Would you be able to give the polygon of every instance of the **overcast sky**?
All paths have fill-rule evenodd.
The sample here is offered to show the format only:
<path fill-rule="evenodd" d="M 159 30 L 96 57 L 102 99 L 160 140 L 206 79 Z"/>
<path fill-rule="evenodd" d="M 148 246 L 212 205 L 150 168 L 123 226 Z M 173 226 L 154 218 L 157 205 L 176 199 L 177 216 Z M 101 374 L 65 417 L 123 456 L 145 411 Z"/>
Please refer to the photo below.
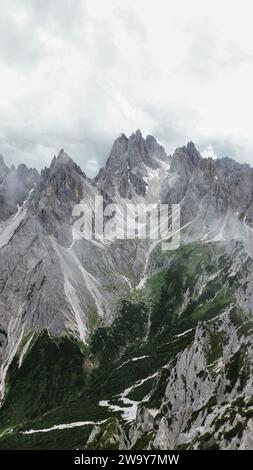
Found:
<path fill-rule="evenodd" d="M 140 127 L 144 135 L 152 134 L 170 151 L 192 139 L 202 152 L 210 143 L 216 155 L 233 157 L 243 162 L 253 163 L 253 10 L 252 1 L 214 0 L 208 2 L 199 0 L 0 0 L 0 151 L 8 164 L 24 162 L 39 168 L 49 164 L 54 154 L 62 148 L 74 158 L 90 176 L 94 175 L 107 157 L 113 140 L 122 132 L 129 134 Z"/>

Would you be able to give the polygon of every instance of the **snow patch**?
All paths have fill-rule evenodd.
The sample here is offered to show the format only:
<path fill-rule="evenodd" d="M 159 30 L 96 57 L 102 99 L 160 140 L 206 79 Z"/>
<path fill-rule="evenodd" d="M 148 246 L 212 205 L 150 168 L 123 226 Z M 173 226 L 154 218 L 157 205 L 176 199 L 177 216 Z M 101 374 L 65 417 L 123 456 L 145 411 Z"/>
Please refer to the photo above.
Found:
<path fill-rule="evenodd" d="M 124 366 L 125 365 L 129 363 L 138 361 L 146 358 L 150 356 L 145 355 L 144 356 L 136 357 L 128 360 L 124 362 L 118 367 L 117 368 L 116 370 L 118 370 Z"/>
<path fill-rule="evenodd" d="M 132 400 L 126 397 L 130 394 L 130 392 L 141 386 L 142 384 L 158 375 L 158 371 L 153 374 L 137 382 L 131 386 L 121 393 L 112 398 L 117 398 L 122 401 L 125 406 L 113 405 L 107 400 L 103 400 L 99 402 L 99 406 L 107 407 L 112 411 L 118 411 L 122 412 L 122 417 L 125 421 L 130 422 L 134 421 L 136 419 L 138 404 L 139 406 L 140 401 Z"/>
<path fill-rule="evenodd" d="M 55 425 L 49 428 L 39 429 L 35 430 L 33 429 L 25 431 L 22 431 L 19 433 L 24 434 L 45 433 L 56 430 L 71 429 L 71 428 L 80 427 L 91 425 L 98 425 L 103 423 L 107 420 L 103 420 L 101 421 L 96 421 L 98 422 L 92 421 L 84 421 L 76 422 L 65 424 Z"/>

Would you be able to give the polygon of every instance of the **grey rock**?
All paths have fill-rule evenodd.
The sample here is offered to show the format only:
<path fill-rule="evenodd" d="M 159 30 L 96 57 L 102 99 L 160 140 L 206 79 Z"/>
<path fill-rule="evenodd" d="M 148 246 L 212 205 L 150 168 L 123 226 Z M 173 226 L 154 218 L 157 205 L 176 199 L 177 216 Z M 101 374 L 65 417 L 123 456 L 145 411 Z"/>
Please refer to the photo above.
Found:
<path fill-rule="evenodd" d="M 21 206 L 28 196 L 30 191 L 34 188 L 36 184 L 39 179 L 39 172 L 35 169 L 28 169 L 23 163 L 16 168 L 13 166 L 9 169 L 4 165 L 2 165 L 2 171 L 0 167 L 0 221 L 6 220 L 19 209 L 17 208 Z M 1 180 L 1 173 L 2 175 L 2 183 Z M 0 161 L 0 165 L 1 167 L 1 159 Z"/>
<path fill-rule="evenodd" d="M 180 445 L 197 449 L 204 445 L 200 437 L 207 434 L 210 447 L 219 441 L 220 448 L 249 448 L 252 444 L 252 422 L 239 412 L 230 416 L 230 424 L 224 422 L 220 428 L 221 438 L 214 422 L 222 419 L 225 413 L 232 413 L 229 401 L 243 400 L 246 407 L 253 392 L 252 376 L 253 352 L 252 338 L 239 332 L 233 321 L 233 308 L 241 308 L 247 321 L 251 320 L 253 300 L 252 263 L 253 243 L 252 238 L 253 216 L 253 169 L 227 158 L 215 160 L 203 158 L 192 142 L 179 149 L 170 157 L 152 136 L 143 137 L 139 130 L 128 138 L 123 134 L 115 141 L 105 166 L 92 182 L 63 150 L 41 174 L 22 165 L 8 169 L 0 157 L 0 324 L 1 396 L 4 396 L 6 372 L 26 333 L 47 330 L 51 336 L 70 334 L 86 343 L 98 324 L 110 324 L 115 316 L 119 299 L 146 277 L 169 267 L 169 257 L 160 255 L 156 261 L 151 257 L 158 245 L 136 240 L 116 240 L 109 243 L 85 238 L 75 232 L 75 222 L 81 214 L 72 215 L 86 204 L 93 210 L 95 196 L 104 196 L 106 206 L 109 202 L 160 202 L 181 205 L 181 225 L 190 224 L 182 234 L 182 242 L 219 243 L 224 247 L 223 256 L 230 259 L 226 274 L 216 273 L 224 284 L 236 276 L 237 286 L 234 300 L 210 324 L 201 322 L 196 329 L 194 341 L 165 366 L 168 373 L 162 404 L 156 416 L 142 404 L 127 434 L 119 422 L 111 439 L 122 447 L 132 447 L 144 434 L 152 432 L 152 438 L 148 445 L 160 449 L 173 449 Z M 238 352 L 246 350 L 250 371 L 241 381 L 240 376 L 233 384 L 228 371 Z M 202 272 L 191 292 L 185 290 L 181 307 L 182 312 L 190 300 L 198 299 L 206 283 L 210 280 L 207 273 Z M 212 369 L 208 361 L 213 339 L 218 332 L 225 339 L 222 344 L 222 355 Z M 232 439 L 226 438 L 228 431 L 243 424 L 242 441 L 236 436 Z M 93 445 L 101 429 L 96 424 L 88 443 Z"/>
<path fill-rule="evenodd" d="M 106 164 L 105 168 L 101 169 L 98 175 L 94 180 L 94 184 L 102 191 L 109 194 L 112 199 L 118 196 L 122 198 L 132 199 L 135 196 L 145 196 L 147 183 L 144 178 L 148 176 L 150 170 L 160 169 L 162 163 L 169 164 L 169 158 L 166 154 L 162 146 L 158 144 L 154 137 L 148 136 L 144 139 L 139 129 L 138 130 L 128 138 L 123 133 L 114 143 L 112 149 Z"/>

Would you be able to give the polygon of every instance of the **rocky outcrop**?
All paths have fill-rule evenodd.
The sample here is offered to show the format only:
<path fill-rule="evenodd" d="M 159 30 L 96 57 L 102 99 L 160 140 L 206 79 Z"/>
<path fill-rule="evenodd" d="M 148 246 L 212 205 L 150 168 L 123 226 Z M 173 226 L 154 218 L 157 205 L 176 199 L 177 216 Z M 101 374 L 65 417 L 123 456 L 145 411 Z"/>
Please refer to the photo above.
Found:
<path fill-rule="evenodd" d="M 119 422 L 116 418 L 112 418 L 107 420 L 101 425 L 95 425 L 88 439 L 86 446 L 88 450 L 95 450 L 110 449 L 108 450 L 117 449 L 127 449 L 129 443 L 125 433 L 122 427 Z"/>
<path fill-rule="evenodd" d="M 253 404 L 252 400 L 253 384 L 253 345 L 251 329 L 242 331 L 243 326 L 236 316 L 235 309 L 231 309 L 211 325 L 200 323 L 196 329 L 194 340 L 190 346 L 180 353 L 167 367 L 169 374 L 161 406 L 155 417 L 154 425 L 150 427 L 150 420 L 148 416 L 148 410 L 141 408 L 141 413 L 137 413 L 136 422 L 130 430 L 130 447 L 135 444 L 135 434 L 137 428 L 142 436 L 155 429 L 154 435 L 147 447 L 164 450 L 169 449 L 223 449 L 252 448 L 252 426 Z M 159 384 L 158 379 L 153 392 Z"/>

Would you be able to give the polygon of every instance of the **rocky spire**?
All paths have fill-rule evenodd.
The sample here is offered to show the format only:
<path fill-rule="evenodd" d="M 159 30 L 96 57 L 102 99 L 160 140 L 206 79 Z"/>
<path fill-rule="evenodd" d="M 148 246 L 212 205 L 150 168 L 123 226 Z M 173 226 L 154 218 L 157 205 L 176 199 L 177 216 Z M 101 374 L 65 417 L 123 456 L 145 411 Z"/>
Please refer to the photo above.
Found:
<path fill-rule="evenodd" d="M 160 168 L 165 161 L 169 163 L 169 159 L 164 149 L 156 140 L 153 136 L 143 137 L 139 129 L 128 137 L 122 133 L 115 141 L 104 169 L 101 169 L 98 175 L 95 179 L 95 182 L 103 193 L 109 193 L 112 197 L 117 189 L 121 197 L 127 198 L 131 199 L 134 194 L 141 196 L 145 196 L 146 184 L 145 180 L 151 170 L 155 170 Z"/>
<path fill-rule="evenodd" d="M 202 158 L 200 153 L 199 152 L 196 148 L 193 142 L 189 142 L 186 146 L 180 147 L 176 149 L 172 157 L 171 166 L 171 170 L 179 170 L 187 172 L 187 173 L 192 172 L 193 168 L 197 166 L 199 162 Z"/>

